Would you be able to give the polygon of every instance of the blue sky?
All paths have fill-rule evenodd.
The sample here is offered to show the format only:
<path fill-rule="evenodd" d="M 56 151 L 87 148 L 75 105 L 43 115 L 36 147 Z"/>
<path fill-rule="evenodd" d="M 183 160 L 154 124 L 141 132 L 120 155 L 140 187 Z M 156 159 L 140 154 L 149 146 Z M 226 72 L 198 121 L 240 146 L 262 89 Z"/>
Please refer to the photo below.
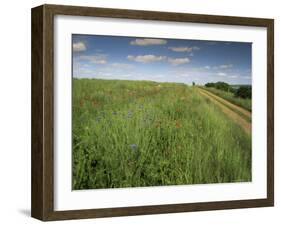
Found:
<path fill-rule="evenodd" d="M 150 80 L 160 82 L 176 82 L 190 84 L 194 81 L 197 84 L 204 84 L 208 82 L 212 82 L 223 81 L 232 84 L 251 84 L 252 70 L 251 43 L 233 42 L 206 41 L 200 40 L 164 39 L 130 37 L 110 36 L 82 35 L 72 34 L 73 70 L 73 77 L 78 78 L 120 79 L 123 80 Z"/>

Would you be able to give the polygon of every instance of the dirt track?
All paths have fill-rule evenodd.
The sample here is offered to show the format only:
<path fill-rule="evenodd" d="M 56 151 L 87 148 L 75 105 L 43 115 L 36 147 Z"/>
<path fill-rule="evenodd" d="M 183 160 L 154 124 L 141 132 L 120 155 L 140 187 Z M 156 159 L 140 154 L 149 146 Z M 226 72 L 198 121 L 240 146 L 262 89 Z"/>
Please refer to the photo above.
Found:
<path fill-rule="evenodd" d="M 251 113 L 244 109 L 227 101 L 226 100 L 211 93 L 205 90 L 198 88 L 200 89 L 198 89 L 201 94 L 210 100 L 215 104 L 220 107 L 223 112 L 230 118 L 244 129 L 246 133 L 251 134 L 251 123 L 249 122 L 240 115 L 233 110 L 231 109 L 234 109 L 240 113 L 250 118 L 251 118 Z"/>

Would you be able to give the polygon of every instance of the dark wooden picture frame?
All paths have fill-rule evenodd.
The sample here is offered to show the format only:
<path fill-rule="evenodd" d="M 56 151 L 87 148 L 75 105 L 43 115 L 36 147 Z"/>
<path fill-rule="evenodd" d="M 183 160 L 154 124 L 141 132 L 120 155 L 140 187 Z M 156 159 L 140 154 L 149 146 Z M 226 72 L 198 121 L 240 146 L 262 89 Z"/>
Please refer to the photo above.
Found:
<path fill-rule="evenodd" d="M 52 5 L 43 5 L 32 9 L 32 171 L 32 188 L 31 213 L 32 217 L 45 221 L 58 220 L 90 218 L 153 214 L 169 213 L 193 211 L 213 210 L 243 208 L 273 206 L 274 204 L 274 19 L 268 19 L 203 15 L 145 11 L 99 8 Z M 128 207 L 62 211 L 54 211 L 54 157 L 53 149 L 54 111 L 54 60 L 54 15 L 89 16 L 115 18 L 140 19 L 145 20 L 168 21 L 231 25 L 250 26 L 263 27 L 267 28 L 267 198 L 263 199 L 255 199 L 232 201 L 226 201 L 195 203 L 184 203 L 163 205 Z"/>

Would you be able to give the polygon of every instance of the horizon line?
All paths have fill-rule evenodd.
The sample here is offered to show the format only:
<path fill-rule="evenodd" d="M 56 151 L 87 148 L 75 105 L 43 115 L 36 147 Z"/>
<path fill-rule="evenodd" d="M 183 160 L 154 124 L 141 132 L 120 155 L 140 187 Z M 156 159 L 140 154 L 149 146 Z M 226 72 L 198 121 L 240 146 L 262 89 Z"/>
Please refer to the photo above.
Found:
<path fill-rule="evenodd" d="M 72 76 L 72 79 L 81 79 L 96 80 L 100 80 L 113 81 L 117 80 L 118 81 L 125 81 L 134 82 L 138 81 L 143 82 L 147 82 L 164 83 L 174 83 L 179 84 L 192 85 L 192 81 L 191 83 L 179 82 L 164 81 L 146 80 L 137 80 L 139 79 L 134 80 L 118 79 L 119 78 L 114 79 L 98 78 L 80 77 L 76 77 Z M 195 85 L 206 85 L 208 83 L 212 83 L 223 82 L 230 85 L 234 86 L 235 85 L 243 85 L 252 86 L 252 84 L 244 83 L 230 83 L 218 80 L 219 81 L 212 82 L 200 83 L 196 83 L 196 81 L 194 81 Z"/>

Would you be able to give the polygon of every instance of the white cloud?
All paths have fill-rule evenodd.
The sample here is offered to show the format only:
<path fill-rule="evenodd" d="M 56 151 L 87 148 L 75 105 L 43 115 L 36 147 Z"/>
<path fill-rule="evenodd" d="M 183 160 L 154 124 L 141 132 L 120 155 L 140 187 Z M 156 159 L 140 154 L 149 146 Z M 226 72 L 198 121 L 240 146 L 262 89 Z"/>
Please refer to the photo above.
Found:
<path fill-rule="evenodd" d="M 208 65 L 203 68 L 208 69 L 212 68 Z"/>
<path fill-rule="evenodd" d="M 164 45 L 168 42 L 166 40 L 162 39 L 155 39 L 146 38 L 142 39 L 135 39 L 135 40 L 130 42 L 131 45 L 145 46 L 152 45 Z"/>
<path fill-rule="evenodd" d="M 166 56 L 162 56 L 148 55 L 137 55 L 139 56 L 128 55 L 127 58 L 128 59 L 132 61 L 143 63 L 157 62 L 162 61 L 166 59 Z"/>
<path fill-rule="evenodd" d="M 86 45 L 82 42 L 76 42 L 78 43 L 73 43 L 73 51 L 76 52 L 85 51 L 86 49 Z"/>
<path fill-rule="evenodd" d="M 220 72 L 216 74 L 219 76 L 226 76 L 227 74 L 223 72 Z"/>
<path fill-rule="evenodd" d="M 221 65 L 213 66 L 212 69 L 217 70 L 224 69 L 222 70 L 226 69 L 229 69 L 233 67 L 233 64 L 223 64 Z"/>
<path fill-rule="evenodd" d="M 231 64 L 225 64 L 223 65 L 219 65 L 219 68 L 224 69 L 232 68 L 234 66 Z"/>
<path fill-rule="evenodd" d="M 194 49 L 192 50 L 200 50 L 200 48 L 196 46 L 191 47 Z"/>
<path fill-rule="evenodd" d="M 190 52 L 194 49 L 191 47 L 168 47 L 168 49 L 169 49 L 176 52 Z"/>
<path fill-rule="evenodd" d="M 84 55 L 80 56 L 80 59 L 89 61 L 90 63 L 99 64 L 106 64 L 107 62 L 106 55 L 102 54 L 97 54 L 95 55 Z"/>
<path fill-rule="evenodd" d="M 123 69 L 129 69 L 133 67 L 133 65 L 132 64 L 120 63 L 113 63 L 110 65 L 116 68 Z"/>
<path fill-rule="evenodd" d="M 189 58 L 168 58 L 168 62 L 175 66 L 188 63 L 190 62 Z"/>
<path fill-rule="evenodd" d="M 200 48 L 196 46 L 191 47 L 185 46 L 181 46 L 183 47 L 169 47 L 167 48 L 175 52 L 192 52 L 194 50 L 199 50 Z"/>
<path fill-rule="evenodd" d="M 238 76 L 236 75 L 233 75 L 229 76 L 229 78 L 238 78 Z"/>

